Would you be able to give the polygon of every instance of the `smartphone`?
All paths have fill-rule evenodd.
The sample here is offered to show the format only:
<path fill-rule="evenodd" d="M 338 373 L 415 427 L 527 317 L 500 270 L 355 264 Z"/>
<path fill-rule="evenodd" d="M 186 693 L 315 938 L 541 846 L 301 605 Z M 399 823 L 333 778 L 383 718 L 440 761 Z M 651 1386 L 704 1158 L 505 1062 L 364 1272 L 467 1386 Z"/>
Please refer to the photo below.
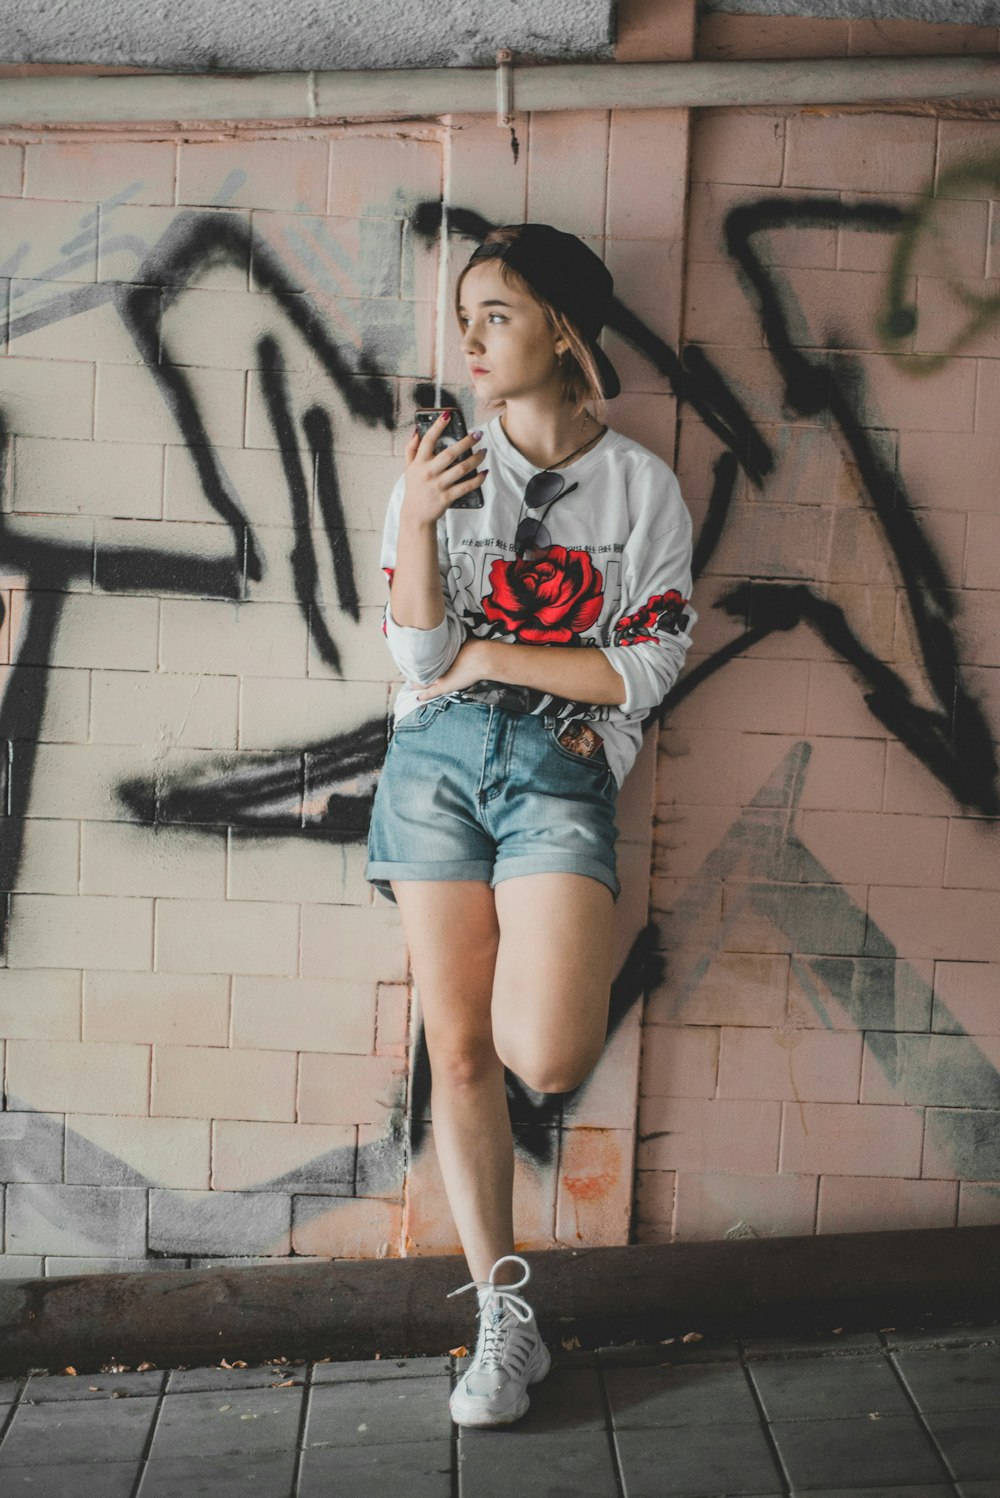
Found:
<path fill-rule="evenodd" d="M 468 434 L 461 410 L 455 406 L 446 408 L 420 408 L 415 411 L 415 424 L 422 438 L 444 409 L 451 411 L 451 418 L 444 432 L 435 445 L 435 452 L 441 452 Z M 485 504 L 481 486 L 458 498 L 449 508 L 466 509 L 480 509 Z"/>

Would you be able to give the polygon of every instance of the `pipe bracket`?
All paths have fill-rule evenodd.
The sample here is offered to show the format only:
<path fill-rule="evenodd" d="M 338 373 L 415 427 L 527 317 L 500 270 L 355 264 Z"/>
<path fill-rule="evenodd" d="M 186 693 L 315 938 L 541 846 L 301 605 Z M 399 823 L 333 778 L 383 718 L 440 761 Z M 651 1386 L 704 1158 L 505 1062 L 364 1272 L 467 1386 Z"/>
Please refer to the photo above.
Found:
<path fill-rule="evenodd" d="M 496 50 L 497 116 L 497 126 L 502 127 L 512 127 L 514 123 L 512 54 L 511 49 L 503 48 Z"/>

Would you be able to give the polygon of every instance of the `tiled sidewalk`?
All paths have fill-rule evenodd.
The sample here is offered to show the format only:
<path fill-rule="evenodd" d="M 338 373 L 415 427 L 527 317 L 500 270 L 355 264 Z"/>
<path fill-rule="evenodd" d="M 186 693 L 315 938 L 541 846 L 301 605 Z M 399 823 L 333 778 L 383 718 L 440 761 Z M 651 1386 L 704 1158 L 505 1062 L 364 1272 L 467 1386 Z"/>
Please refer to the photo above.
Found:
<path fill-rule="evenodd" d="M 71 1376 L 38 1374 L 0 1384 L 0 1494 L 8 1498 L 235 1498 L 254 1493 L 274 1498 L 636 1498 L 809 1494 L 811 1498 L 1000 1498 L 1000 1325 L 739 1342 L 728 1338 L 584 1352 L 554 1349 L 553 1372 L 532 1391 L 532 1408 L 522 1422 L 501 1431 L 458 1431 L 451 1423 L 446 1402 L 454 1373 L 466 1361 L 437 1357 L 357 1363 L 269 1364 L 247 1369 L 202 1368 Z"/>

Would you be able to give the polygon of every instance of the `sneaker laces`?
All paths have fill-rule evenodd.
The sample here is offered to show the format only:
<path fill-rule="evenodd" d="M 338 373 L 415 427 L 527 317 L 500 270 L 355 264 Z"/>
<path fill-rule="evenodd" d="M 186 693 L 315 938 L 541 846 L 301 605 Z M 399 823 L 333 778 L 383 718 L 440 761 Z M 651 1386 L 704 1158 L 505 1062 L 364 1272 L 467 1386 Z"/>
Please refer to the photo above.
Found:
<path fill-rule="evenodd" d="M 526 1300 L 515 1292 L 530 1279 L 530 1268 L 525 1260 L 517 1255 L 507 1255 L 497 1260 L 490 1270 L 489 1280 L 482 1282 L 474 1280 L 448 1293 L 448 1299 L 471 1289 L 489 1290 L 480 1307 L 480 1335 L 475 1358 L 481 1366 L 496 1368 L 502 1364 L 507 1336 L 514 1323 L 510 1316 L 524 1324 L 531 1321 L 534 1312 Z M 493 1277 L 498 1267 L 509 1260 L 519 1263 L 525 1271 L 524 1277 L 513 1286 L 497 1285 Z"/>

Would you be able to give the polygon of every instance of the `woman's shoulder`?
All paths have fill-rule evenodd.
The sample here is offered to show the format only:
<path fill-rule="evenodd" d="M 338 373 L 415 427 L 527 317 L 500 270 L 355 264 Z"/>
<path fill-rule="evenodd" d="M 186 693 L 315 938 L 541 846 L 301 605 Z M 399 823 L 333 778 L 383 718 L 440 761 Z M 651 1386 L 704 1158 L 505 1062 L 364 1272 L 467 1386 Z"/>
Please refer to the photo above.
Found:
<path fill-rule="evenodd" d="M 673 469 L 661 456 L 635 439 L 611 427 L 610 434 L 615 440 L 607 448 L 608 460 L 623 473 L 627 480 L 641 490 L 647 489 L 662 494 L 664 489 L 679 489 L 677 478 Z"/>

